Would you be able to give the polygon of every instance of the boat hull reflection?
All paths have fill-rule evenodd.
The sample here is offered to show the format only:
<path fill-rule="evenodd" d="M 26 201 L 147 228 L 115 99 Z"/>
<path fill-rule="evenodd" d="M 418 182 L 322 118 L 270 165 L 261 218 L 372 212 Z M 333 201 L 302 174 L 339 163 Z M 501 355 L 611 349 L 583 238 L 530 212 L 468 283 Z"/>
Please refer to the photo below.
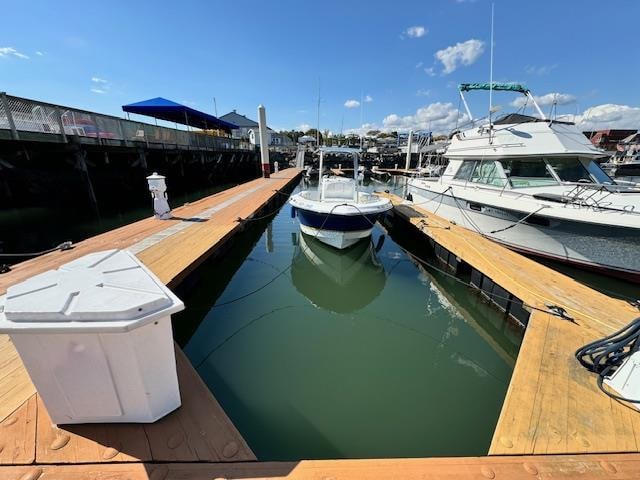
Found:
<path fill-rule="evenodd" d="M 339 313 L 346 313 L 356 311 L 368 305 L 378 296 L 385 286 L 386 274 L 384 268 L 378 260 L 370 238 L 363 239 L 345 250 L 337 250 L 310 236 L 300 232 L 298 246 L 295 250 L 291 273 L 293 284 L 297 290 L 315 305 L 321 308 Z"/>

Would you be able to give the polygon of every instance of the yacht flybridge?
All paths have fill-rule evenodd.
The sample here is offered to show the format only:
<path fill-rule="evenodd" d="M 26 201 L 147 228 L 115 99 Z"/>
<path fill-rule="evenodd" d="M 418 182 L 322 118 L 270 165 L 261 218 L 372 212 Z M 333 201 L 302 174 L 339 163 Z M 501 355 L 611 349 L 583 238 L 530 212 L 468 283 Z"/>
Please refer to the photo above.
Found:
<path fill-rule="evenodd" d="M 441 216 L 516 250 L 569 263 L 640 282 L 640 189 L 617 184 L 603 172 L 596 160 L 605 154 L 593 146 L 573 123 L 547 119 L 528 89 L 519 84 L 460 84 L 460 94 L 468 115 L 472 118 L 463 92 L 474 90 L 504 90 L 523 94 L 536 110 L 539 117 L 516 114 L 508 114 L 494 121 L 472 121 L 470 128 L 452 133 L 451 141 L 444 155 L 450 162 L 440 178 L 415 178 L 408 181 L 408 198 Z"/>
<path fill-rule="evenodd" d="M 353 161 L 354 178 L 322 176 L 319 180 L 317 188 L 313 187 L 292 196 L 289 201 L 299 220 L 302 232 L 312 236 L 325 243 L 339 249 L 346 248 L 356 243 L 359 239 L 369 237 L 374 225 L 379 216 L 393 207 L 388 199 L 381 198 L 373 194 L 361 191 L 358 182 L 359 171 L 358 166 L 359 155 L 358 150 L 346 148 L 321 148 L 320 152 L 319 171 L 323 171 L 324 155 L 349 155 Z"/>

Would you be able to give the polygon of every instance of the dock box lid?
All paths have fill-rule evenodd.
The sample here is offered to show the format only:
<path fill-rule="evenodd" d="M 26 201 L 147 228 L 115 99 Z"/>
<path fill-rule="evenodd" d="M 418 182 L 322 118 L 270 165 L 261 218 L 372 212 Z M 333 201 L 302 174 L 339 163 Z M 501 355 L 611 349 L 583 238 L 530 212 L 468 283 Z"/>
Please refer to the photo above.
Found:
<path fill-rule="evenodd" d="M 21 331 L 60 333 L 83 332 L 91 333 L 128 331 L 159 318 L 184 309 L 184 305 L 172 292 L 129 251 L 121 250 L 110 250 L 89 254 L 53 270 L 42 273 L 8 288 L 4 302 L 3 314 L 0 318 L 0 333 L 17 333 Z"/>

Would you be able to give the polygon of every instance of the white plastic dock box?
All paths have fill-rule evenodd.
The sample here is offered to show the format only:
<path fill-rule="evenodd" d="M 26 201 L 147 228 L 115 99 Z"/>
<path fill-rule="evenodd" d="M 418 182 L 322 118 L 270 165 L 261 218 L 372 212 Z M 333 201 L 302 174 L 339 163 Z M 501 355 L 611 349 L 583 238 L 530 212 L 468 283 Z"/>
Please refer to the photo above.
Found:
<path fill-rule="evenodd" d="M 167 288 L 130 251 L 110 250 L 87 255 L 53 270 L 40 274 L 9 288 L 4 299 L 4 312 L 0 314 L 0 332 L 9 334 L 55 424 L 110 422 L 153 422 L 180 406 L 174 347 L 170 320 L 171 314 L 184 309 L 183 303 Z"/>

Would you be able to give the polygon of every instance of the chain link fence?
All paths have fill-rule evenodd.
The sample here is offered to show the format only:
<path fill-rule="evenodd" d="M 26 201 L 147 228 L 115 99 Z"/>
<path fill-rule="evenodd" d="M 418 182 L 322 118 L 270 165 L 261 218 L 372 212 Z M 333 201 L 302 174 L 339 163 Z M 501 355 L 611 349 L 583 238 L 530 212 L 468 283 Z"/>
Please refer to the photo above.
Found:
<path fill-rule="evenodd" d="M 116 140 L 130 142 L 142 142 L 146 144 L 160 144 L 200 149 L 208 149 L 219 150 L 224 149 L 253 150 L 254 146 L 245 141 L 228 137 L 215 136 L 202 131 L 186 131 L 139 122 L 106 115 L 59 106 L 8 95 L 0 94 L 0 129 L 12 130 L 14 127 L 17 132 L 32 132 L 53 134 L 71 136 L 94 138 L 98 141 Z"/>

